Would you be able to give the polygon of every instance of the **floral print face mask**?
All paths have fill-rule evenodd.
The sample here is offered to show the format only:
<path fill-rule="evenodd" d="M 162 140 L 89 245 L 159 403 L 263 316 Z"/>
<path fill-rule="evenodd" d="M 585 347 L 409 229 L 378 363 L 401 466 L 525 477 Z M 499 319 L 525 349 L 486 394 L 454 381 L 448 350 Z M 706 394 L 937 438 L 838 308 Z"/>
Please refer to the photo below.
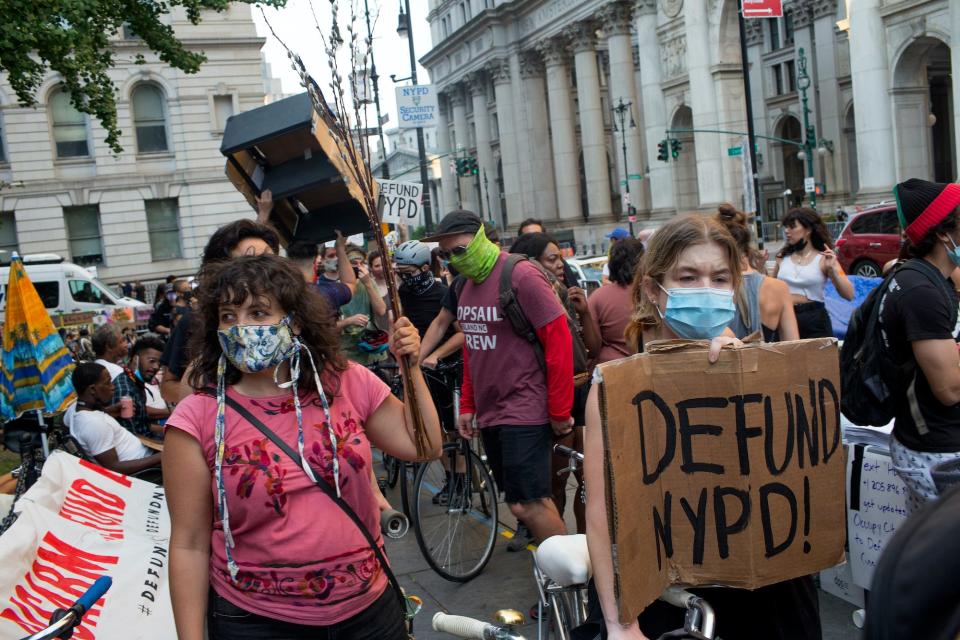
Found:
<path fill-rule="evenodd" d="M 299 351 L 299 347 L 290 327 L 290 315 L 277 323 L 268 325 L 236 325 L 227 329 L 218 331 L 218 337 L 223 352 L 227 359 L 239 370 L 248 373 L 256 373 L 279 365 Z"/>

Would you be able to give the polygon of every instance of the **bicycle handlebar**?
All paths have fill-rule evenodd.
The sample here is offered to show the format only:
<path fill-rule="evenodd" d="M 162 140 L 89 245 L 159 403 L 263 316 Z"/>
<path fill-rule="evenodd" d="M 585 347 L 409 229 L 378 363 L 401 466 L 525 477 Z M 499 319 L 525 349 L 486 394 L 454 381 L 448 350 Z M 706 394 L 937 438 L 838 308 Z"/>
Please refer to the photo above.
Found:
<path fill-rule="evenodd" d="M 523 636 L 518 634 L 507 628 L 497 626 L 472 618 L 439 612 L 434 615 L 432 622 L 433 630 L 469 640 L 526 640 Z"/>
<path fill-rule="evenodd" d="M 46 628 L 22 640 L 48 640 L 59 637 L 80 624 L 84 615 L 98 600 L 102 598 L 112 585 L 112 579 L 108 576 L 101 576 L 68 610 L 58 609 L 54 614 L 52 623 Z M 63 617 L 57 618 L 61 613 Z"/>
<path fill-rule="evenodd" d="M 558 444 L 554 444 L 554 451 L 558 454 L 571 459 L 583 462 L 584 458 L 584 455 L 574 449 Z"/>

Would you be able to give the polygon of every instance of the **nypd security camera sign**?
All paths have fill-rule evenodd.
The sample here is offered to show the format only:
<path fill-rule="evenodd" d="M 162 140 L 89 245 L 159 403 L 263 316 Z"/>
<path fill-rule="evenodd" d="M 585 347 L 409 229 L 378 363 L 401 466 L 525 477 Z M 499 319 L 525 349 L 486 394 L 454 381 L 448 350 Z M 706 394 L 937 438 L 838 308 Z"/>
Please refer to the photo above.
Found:
<path fill-rule="evenodd" d="M 399 118 L 399 128 L 433 127 L 437 125 L 438 111 L 438 103 L 436 91 L 434 85 L 411 85 L 396 88 L 396 98 Z"/>

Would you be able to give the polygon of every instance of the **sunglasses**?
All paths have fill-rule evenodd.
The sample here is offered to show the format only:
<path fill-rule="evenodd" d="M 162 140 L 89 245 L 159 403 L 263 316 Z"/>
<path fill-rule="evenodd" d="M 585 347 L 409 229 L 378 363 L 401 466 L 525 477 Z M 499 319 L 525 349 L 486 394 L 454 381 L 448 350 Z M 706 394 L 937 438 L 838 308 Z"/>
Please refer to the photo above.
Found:
<path fill-rule="evenodd" d="M 452 249 L 448 251 L 441 249 L 438 252 L 438 256 L 442 259 L 449 260 L 451 256 L 460 256 L 466 253 L 468 246 L 457 246 Z"/>

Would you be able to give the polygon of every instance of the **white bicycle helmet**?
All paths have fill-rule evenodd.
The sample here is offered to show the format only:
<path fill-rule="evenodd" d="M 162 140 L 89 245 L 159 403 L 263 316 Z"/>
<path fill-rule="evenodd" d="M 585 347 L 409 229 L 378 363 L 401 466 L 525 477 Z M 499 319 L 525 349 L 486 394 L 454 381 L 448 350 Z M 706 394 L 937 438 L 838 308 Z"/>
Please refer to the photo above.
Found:
<path fill-rule="evenodd" d="M 422 266 L 431 262 L 431 250 L 429 246 L 419 241 L 412 240 L 400 244 L 396 249 L 393 255 L 394 262 L 399 265 L 403 265 Z"/>

